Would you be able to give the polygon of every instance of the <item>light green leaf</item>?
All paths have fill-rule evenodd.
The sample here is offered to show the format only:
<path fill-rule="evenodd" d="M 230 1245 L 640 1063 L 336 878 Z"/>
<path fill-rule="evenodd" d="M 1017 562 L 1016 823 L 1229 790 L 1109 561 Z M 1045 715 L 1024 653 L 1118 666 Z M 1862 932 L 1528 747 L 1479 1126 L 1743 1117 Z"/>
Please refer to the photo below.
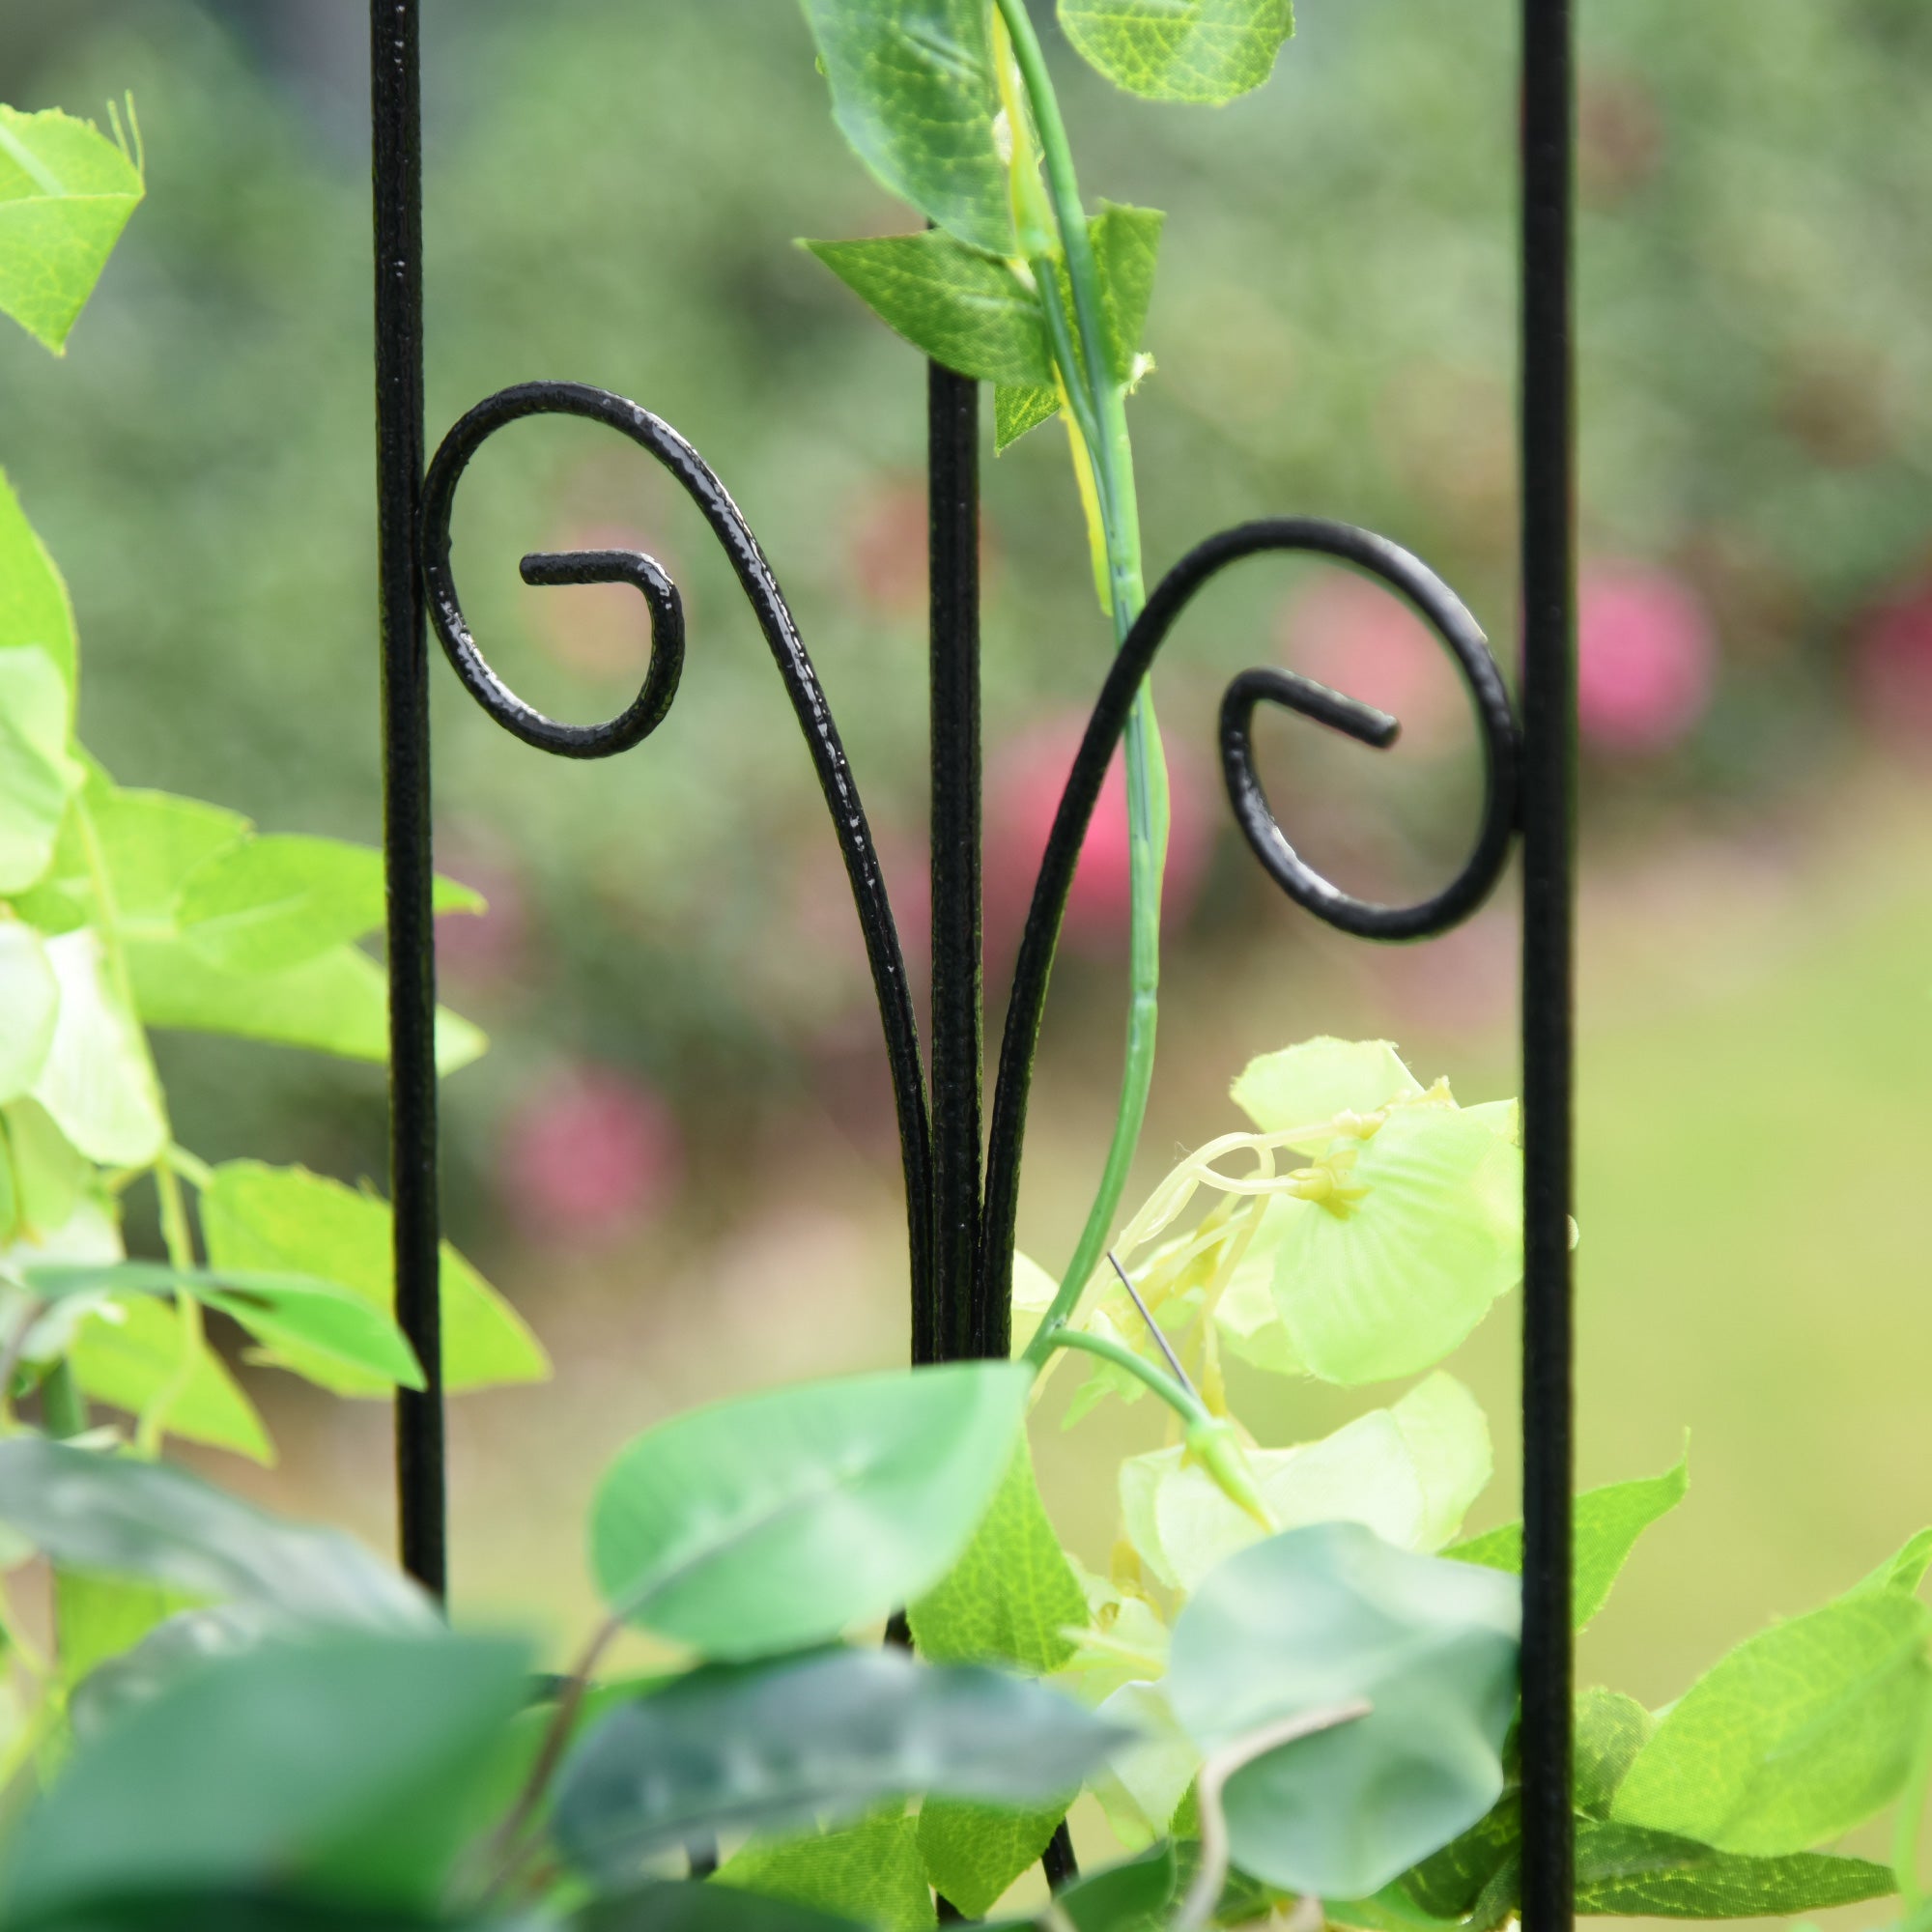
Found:
<path fill-rule="evenodd" d="M 1362 1523 L 1403 1549 L 1435 1550 L 1447 1541 L 1493 1471 L 1488 1422 L 1464 1385 L 1437 1371 L 1388 1409 L 1371 1411 L 1319 1441 L 1277 1450 L 1251 1449 L 1246 1460 L 1280 1528 L 1339 1520 Z M 1264 1533 L 1179 1445 L 1127 1459 L 1121 1469 L 1121 1497 L 1128 1537 L 1152 1574 L 1170 1587 L 1189 1592 L 1225 1557 L 1261 1540 Z"/>
<path fill-rule="evenodd" d="M 749 1831 L 768 1833 L 853 1820 L 885 1801 L 927 1793 L 991 1804 L 1027 1804 L 1077 1785 L 1126 1734 L 1056 1691 L 980 1665 L 921 1665 L 899 1648 L 834 1648 L 761 1663 L 704 1666 L 609 1714 L 570 1754 L 557 1788 L 554 1827 L 555 1841 L 570 1863 L 604 1888 L 636 1881 L 652 1856 L 701 1835 Z"/>
<path fill-rule="evenodd" d="M 199 1205 L 212 1269 L 318 1276 L 348 1291 L 386 1317 L 393 1309 L 392 1219 L 388 1204 L 303 1169 L 240 1161 L 219 1165 Z M 451 1392 L 545 1379 L 551 1369 L 542 1348 L 521 1317 L 446 1240 L 441 1247 L 442 1366 L 445 1385 Z M 383 1377 L 349 1368 L 312 1344 L 285 1336 L 274 1343 L 274 1360 L 323 1386 L 347 1395 L 381 1395 L 389 1384 Z"/>
<path fill-rule="evenodd" d="M 1259 1221 L 1248 1246 L 1214 1304 L 1213 1319 L 1221 1346 L 1230 1352 L 1268 1372 L 1289 1376 L 1306 1375 L 1281 1318 L 1272 1291 L 1276 1252 L 1293 1212 L 1293 1205 L 1283 1197 L 1259 1203 Z"/>
<path fill-rule="evenodd" d="M 1234 1100 L 1263 1133 L 1287 1133 L 1305 1126 L 1317 1129 L 1295 1142 L 1304 1151 L 1317 1152 L 1332 1138 L 1326 1124 L 1343 1113 L 1368 1117 L 1397 1099 L 1417 1097 L 1423 1091 L 1389 1040 L 1350 1041 L 1325 1036 L 1252 1060 L 1230 1089 Z"/>
<path fill-rule="evenodd" d="M 994 389 L 995 453 L 1002 454 L 1009 446 L 1030 431 L 1057 415 L 1060 410 L 1060 399 L 1057 387 L 1040 384 L 1001 384 Z"/>
<path fill-rule="evenodd" d="M 197 1598 L 256 1605 L 305 1623 L 413 1629 L 435 1622 L 435 1609 L 412 1582 L 341 1532 L 288 1523 L 172 1465 L 91 1451 L 22 1435 L 0 1441 L 0 1518 L 61 1568 L 156 1583 Z"/>
<path fill-rule="evenodd" d="M 937 1586 L 909 1606 L 910 1629 L 922 1656 L 936 1662 L 1001 1662 L 1043 1675 L 1061 1667 L 1074 1653 L 1065 1629 L 1086 1623 L 1086 1595 L 1061 1546 L 1041 1503 L 1028 1442 L 1023 1433 L 1017 1437 L 1003 1479 L 962 1555 Z"/>
<path fill-rule="evenodd" d="M 1870 1590 L 1897 1591 L 1909 1595 L 1916 1594 L 1932 1561 L 1932 1527 L 1917 1532 L 1898 1551 L 1854 1587 L 1854 1593 Z"/>
<path fill-rule="evenodd" d="M 53 1037 L 60 986 L 40 936 L 33 928 L 0 911 L 0 1101 L 12 1101 L 28 1093 L 40 1076 Z"/>
<path fill-rule="evenodd" d="M 851 146 L 882 185 L 954 237 L 992 255 L 1012 256 L 1016 251 L 1008 165 L 995 124 L 1001 113 L 988 0 L 869 0 L 862 9 L 845 0 L 803 0 L 832 95 L 836 121 Z"/>
<path fill-rule="evenodd" d="M 144 190 L 143 179 L 129 158 L 92 126 L 55 110 L 29 115 L 0 104 L 0 308 L 56 354 L 62 354 L 70 332 Z"/>
<path fill-rule="evenodd" d="M 424 1387 L 421 1369 L 406 1337 L 390 1317 L 355 1292 L 316 1276 L 232 1268 L 213 1271 L 150 1262 L 120 1262 L 106 1264 L 44 1264 L 26 1267 L 21 1275 L 29 1292 L 48 1300 L 77 1295 L 171 1295 L 180 1292 L 229 1316 L 268 1347 L 314 1356 L 357 1375 L 378 1377 L 386 1386 Z"/>
<path fill-rule="evenodd" d="M 218 854 L 237 848 L 252 832 L 251 822 L 241 814 L 202 801 L 155 790 L 117 787 L 103 780 L 87 787 L 86 804 L 112 887 L 116 911 L 124 928 L 158 927 L 173 931 L 177 898 L 189 876 Z"/>
<path fill-rule="evenodd" d="M 1286 1198 L 1286 1223 L 1276 1253 L 1273 1292 L 1290 1342 L 1311 1374 L 1348 1386 L 1406 1375 L 1432 1366 L 1463 1341 L 1497 1298 L 1521 1277 L 1520 1152 L 1483 1123 L 1466 1120 L 1453 1106 L 1395 1106 L 1367 1140 L 1339 1139 L 1324 1159 L 1336 1164 L 1337 1179 L 1361 1197 L 1321 1201 Z"/>
<path fill-rule="evenodd" d="M 206 1664 L 84 1741 L 55 1784 L 31 1809 L 14 1840 L 3 1885 L 11 1924 L 57 1908 L 142 1891 L 326 1881 L 329 1891 L 373 1903 L 432 1904 L 458 1848 L 450 1829 L 487 1750 L 525 1697 L 528 1656 L 521 1643 L 430 1629 L 409 1634 L 341 1633 L 265 1646 Z"/>
<path fill-rule="evenodd" d="M 929 356 L 963 376 L 1008 384 L 1051 384 L 1054 366 L 1038 295 L 1009 263 L 967 246 L 940 229 L 915 235 L 846 242 L 808 242 L 802 243 L 898 333 Z"/>
<path fill-rule="evenodd" d="M 1576 1693 L 1574 1726 L 1574 1792 L 1577 1809 L 1592 1817 L 1607 1818 L 1616 1792 L 1639 1750 L 1655 1732 L 1656 1720 L 1635 1698 L 1597 1686 Z"/>
<path fill-rule="evenodd" d="M 1641 1533 L 1682 1503 L 1689 1488 L 1688 1456 L 1661 1476 L 1600 1487 L 1577 1495 L 1573 1507 L 1573 1622 L 1579 1630 L 1599 1613 Z M 1459 1544 L 1443 1553 L 1454 1558 L 1520 1575 L 1521 1566 L 1522 1528 L 1517 1521 Z"/>
<path fill-rule="evenodd" d="M 718 1658 L 746 1659 L 819 1642 L 923 1594 L 955 1564 L 1008 1469 L 1032 1376 L 1018 1363 L 971 1362 L 845 1378 L 777 1390 L 686 1412 L 643 1434 L 619 1454 L 599 1485 L 589 1519 L 592 1566 L 605 1600 L 628 1620 Z"/>
<path fill-rule="evenodd" d="M 25 645 L 39 649 L 51 660 L 71 696 L 76 667 L 75 626 L 68 590 L 48 553 L 32 528 L 4 472 L 0 472 L 0 651 Z"/>
<path fill-rule="evenodd" d="M 139 1416 L 165 1393 L 169 1396 L 165 1429 L 175 1436 L 232 1451 L 263 1464 L 273 1463 L 273 1449 L 261 1417 L 218 1355 L 205 1347 L 197 1349 L 187 1379 L 179 1381 L 185 1348 L 190 1344 L 176 1310 L 163 1302 L 137 1298 L 94 1309 L 79 1325 L 68 1354 L 80 1387 L 91 1399 Z"/>
<path fill-rule="evenodd" d="M 0 895 L 15 895 L 33 886 L 50 866 L 68 802 L 83 781 L 83 768 L 68 753 L 71 692 L 50 651 L 30 644 L 0 649 Z"/>
<path fill-rule="evenodd" d="M 28 1098 L 0 1107 L 0 1127 L 4 1128 L 16 1186 L 22 1240 L 37 1245 L 47 1244 L 74 1214 L 91 1173 L 88 1163 L 58 1129 L 42 1106 Z M 105 1252 L 110 1256 L 119 1252 L 118 1238 Z M 82 1259 L 100 1258 L 93 1250 Z"/>
<path fill-rule="evenodd" d="M 1759 1859 L 1719 1852 L 1700 1843 L 1626 1825 L 1586 1820 L 1578 1823 L 1576 1846 L 1577 1911 L 1580 1914 L 1697 1918 L 1765 1918 L 1834 1907 L 1890 1894 L 1897 1889 L 1890 1868 L 1860 1859 L 1806 1853 Z"/>
<path fill-rule="evenodd" d="M 77 1151 L 102 1165 L 141 1167 L 154 1161 L 167 1142 L 167 1129 L 154 1068 L 142 1032 L 113 984 L 101 942 L 93 930 L 82 928 L 47 940 L 44 952 L 59 984 L 59 1005 L 52 1037 L 32 1095 Z"/>
<path fill-rule="evenodd" d="M 1484 1816 L 1504 1789 L 1500 1750 L 1517 1704 L 1519 1592 L 1503 1576 L 1394 1548 L 1355 1523 L 1329 1523 L 1293 1530 L 1234 1555 L 1205 1579 L 1177 1621 L 1166 1689 L 1178 1719 L 1206 1750 L 1279 1720 L 1360 1698 L 1372 1705 L 1368 1715 L 1266 1753 L 1228 1780 L 1224 1804 L 1235 1861 L 1258 1879 L 1294 1890 L 1343 1898 L 1367 1896 Z"/>
<path fill-rule="evenodd" d="M 716 1885 L 763 1894 L 808 1908 L 833 1909 L 880 1932 L 919 1932 L 936 1921 L 918 1849 L 916 1821 L 895 1815 L 868 1820 L 847 1830 L 770 1844 L 751 1844 L 726 1861 L 716 1875 Z M 762 1920 L 746 1920 L 746 1932 L 754 1932 Z"/>
<path fill-rule="evenodd" d="M 982 1918 L 1010 1886 L 1038 1861 L 1066 1812 L 1071 1794 L 1034 1810 L 1015 1810 L 932 1798 L 922 1804 L 917 1826 L 917 1841 L 926 1879 L 939 1895 L 969 1918 Z"/>
<path fill-rule="evenodd" d="M 1103 201 L 1100 214 L 1089 224 L 1099 282 L 1101 314 L 1114 382 L 1125 386 L 1136 380 L 1165 214 L 1160 212 Z"/>
<path fill-rule="evenodd" d="M 141 1017 L 151 1027 L 223 1034 L 320 1051 L 380 1065 L 388 1059 L 386 979 L 380 965 L 353 946 L 342 946 L 288 972 L 270 975 L 236 973 L 216 966 L 178 940 L 137 941 L 128 947 L 130 974 Z M 437 1014 L 438 1070 L 445 1076 L 477 1058 L 485 1048 L 484 1036 L 474 1026 L 443 1008 Z"/>
<path fill-rule="evenodd" d="M 1776 1857 L 1812 1847 L 1866 1819 L 1897 1794 L 1915 1745 L 1932 1716 L 1932 1671 L 1925 1655 L 1932 1609 L 1895 1590 L 1857 1590 L 1816 1611 L 1775 1626 L 1736 1647 L 1671 1706 L 1626 1774 L 1611 1805 L 1613 1820 L 1692 1838 L 1728 1852 Z"/>
<path fill-rule="evenodd" d="M 63 1683 L 71 1687 L 105 1662 L 133 1648 L 157 1626 L 194 1601 L 193 1596 L 144 1580 L 97 1576 L 62 1569 L 54 1577 L 56 1652 Z"/>
<path fill-rule="evenodd" d="M 1071 43 L 1094 68 L 1123 91 L 1151 99 L 1214 104 L 1228 101 L 1263 84 L 1269 77 L 1279 49 L 1294 31 L 1291 0 L 1059 0 L 1059 19 Z"/>
<path fill-rule="evenodd" d="M 1116 1752 L 1103 1772 L 1092 1779 L 1094 1792 L 1118 1838 L 1127 1848 L 1145 1848 L 1171 1832 L 1178 1811 L 1188 1795 L 1202 1762 L 1202 1749 L 1180 1725 L 1160 1683 L 1131 1679 L 1109 1693 L 1095 1708 L 1098 1715 L 1129 1726 L 1140 1734 L 1134 1742 Z"/>
<path fill-rule="evenodd" d="M 215 965 L 240 974 L 278 974 L 308 963 L 383 925 L 385 914 L 383 854 L 374 849 L 318 837 L 270 836 L 244 839 L 208 859 L 185 878 L 175 909 L 176 927 L 192 950 Z M 437 913 L 482 910 L 481 895 L 447 879 L 435 881 L 434 906 Z"/>

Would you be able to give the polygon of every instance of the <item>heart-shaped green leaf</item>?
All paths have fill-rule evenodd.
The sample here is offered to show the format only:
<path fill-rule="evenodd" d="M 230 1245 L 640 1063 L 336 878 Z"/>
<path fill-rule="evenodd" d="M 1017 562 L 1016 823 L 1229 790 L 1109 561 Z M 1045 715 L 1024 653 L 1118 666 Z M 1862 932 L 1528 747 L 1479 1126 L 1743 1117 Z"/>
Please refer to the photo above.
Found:
<path fill-rule="evenodd" d="M 1072 1787 L 1128 1734 L 1044 1687 L 978 1665 L 925 1666 L 891 1647 L 827 1651 L 753 1665 L 709 1665 L 609 1715 L 572 1753 L 559 1784 L 554 1820 L 556 1841 L 572 1863 L 606 1887 L 632 1882 L 652 1854 L 702 1834 L 747 1830 L 768 1833 L 810 1822 L 854 1819 L 887 1799 L 923 1793 L 1019 1805 Z"/>
<path fill-rule="evenodd" d="M 773 1391 L 688 1412 L 649 1431 L 622 1451 L 600 1483 L 589 1519 L 592 1566 L 605 1600 L 627 1620 L 721 1659 L 748 1659 L 819 1643 L 924 1593 L 955 1563 L 1008 1469 L 1032 1378 L 1014 1363 L 974 1362 L 841 1379 Z"/>
<path fill-rule="evenodd" d="M 419 1627 L 435 1615 L 427 1601 L 412 1582 L 339 1531 L 289 1524 L 176 1467 L 78 1449 L 25 1435 L 0 1440 L 0 1520 L 22 1535 L 58 1566 L 113 1577 L 145 1578 L 203 1598 L 255 1604 L 306 1622 Z"/>
<path fill-rule="evenodd" d="M 31 115 L 0 105 L 0 308 L 58 355 L 145 188 L 140 173 L 126 154 L 90 125 L 55 110 Z"/>
<path fill-rule="evenodd" d="M 1270 75 L 1278 50 L 1294 30 L 1291 0 L 1059 0 L 1059 19 L 1071 43 L 1099 72 L 1126 92 L 1153 99 L 1214 104 L 1227 101 L 1263 84 Z"/>
<path fill-rule="evenodd" d="M 1323 1896 L 1365 1897 L 1483 1817 L 1503 1790 L 1501 1747 L 1516 1706 L 1519 1588 L 1505 1577 L 1395 1548 L 1357 1524 L 1326 1523 L 1287 1532 L 1231 1557 L 1205 1579 L 1176 1623 L 1166 1689 L 1177 1719 L 1209 1752 L 1284 1719 L 1365 1699 L 1369 1714 L 1268 1752 L 1229 1778 L 1224 1803 L 1235 1861 L 1264 1882 Z"/>

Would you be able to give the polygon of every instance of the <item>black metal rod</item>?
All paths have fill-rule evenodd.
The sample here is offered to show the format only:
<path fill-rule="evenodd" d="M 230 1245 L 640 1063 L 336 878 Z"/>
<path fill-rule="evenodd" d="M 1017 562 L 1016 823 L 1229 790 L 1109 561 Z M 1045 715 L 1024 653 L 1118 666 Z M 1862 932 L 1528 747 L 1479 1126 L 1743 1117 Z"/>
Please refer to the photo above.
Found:
<path fill-rule="evenodd" d="M 1571 0 L 1522 0 L 1521 422 L 1522 767 L 1523 900 L 1522 1009 L 1524 1192 L 1523 1423 L 1522 1919 L 1526 1932 L 1567 1932 L 1574 1916 L 1572 1793 L 1572 1513 L 1574 1408 L 1572 1261 L 1574 1037 L 1573 992 L 1576 702 L 1573 232 L 1574 58 Z"/>
<path fill-rule="evenodd" d="M 421 300 L 421 177 L 418 0 L 371 0 L 372 142 L 383 745 L 390 1045 L 390 1179 L 393 1207 L 396 1316 L 423 1366 L 425 1388 L 398 1391 L 395 1421 L 400 1550 L 404 1569 L 439 1597 L 446 1591 L 445 1467 L 439 1293 L 439 1212 L 428 662 L 417 535 L 423 461 L 423 341 Z"/>
<path fill-rule="evenodd" d="M 977 1268 L 980 1203 L 983 1045 L 981 933 L 981 774 L 979 542 L 979 384 L 934 362 L 928 366 L 928 501 L 929 515 L 931 1013 L 930 1065 L 934 1246 L 930 1297 L 912 1311 L 915 1363 L 1009 1352 L 1009 1296 L 981 1291 Z"/>

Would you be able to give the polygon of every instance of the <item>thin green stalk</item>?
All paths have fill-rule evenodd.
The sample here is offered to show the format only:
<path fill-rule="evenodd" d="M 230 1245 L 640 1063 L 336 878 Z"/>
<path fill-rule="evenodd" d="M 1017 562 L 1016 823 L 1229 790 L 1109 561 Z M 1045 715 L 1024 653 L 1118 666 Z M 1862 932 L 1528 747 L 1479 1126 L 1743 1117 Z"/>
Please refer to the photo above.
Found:
<path fill-rule="evenodd" d="M 1092 458 L 1107 571 L 1108 604 L 1120 644 L 1146 603 L 1136 489 L 1123 389 L 1109 366 L 1100 311 L 1099 278 L 1065 127 L 1039 43 L 1024 0 L 997 0 L 1028 98 L 1065 262 L 1073 316 L 1065 313 L 1060 281 L 1050 261 L 1035 263 L 1053 345 L 1077 432 Z M 1144 1124 L 1154 1065 L 1158 996 L 1160 898 L 1168 838 L 1166 770 L 1150 689 L 1144 684 L 1135 698 L 1125 732 L 1131 906 L 1129 1008 L 1122 1085 L 1115 1126 L 1096 1194 L 1060 1290 L 1025 1355 L 1037 1368 L 1074 1309 L 1107 1244 Z"/>
<path fill-rule="evenodd" d="M 1133 1376 L 1173 1408 L 1189 1427 L 1214 1428 L 1215 1419 L 1195 1392 L 1170 1377 L 1128 1347 L 1113 1338 L 1063 1326 L 1048 1339 L 1046 1353 L 1061 1348 L 1094 1354 Z"/>

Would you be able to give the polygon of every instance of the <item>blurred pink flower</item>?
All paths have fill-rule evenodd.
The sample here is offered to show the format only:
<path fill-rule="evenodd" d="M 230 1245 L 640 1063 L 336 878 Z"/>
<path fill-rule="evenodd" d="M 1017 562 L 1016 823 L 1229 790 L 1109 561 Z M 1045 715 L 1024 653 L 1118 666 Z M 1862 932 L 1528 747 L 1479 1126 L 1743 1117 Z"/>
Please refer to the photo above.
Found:
<path fill-rule="evenodd" d="M 1881 605 L 1867 619 L 1853 645 L 1853 679 L 1859 706 L 1869 727 L 1879 736 L 1905 743 L 1932 737 L 1932 577 L 1926 578 Z"/>
<path fill-rule="evenodd" d="M 1029 729 L 999 748 L 988 763 L 984 822 L 985 917 L 989 952 L 1003 952 L 1018 941 L 1061 794 L 1084 731 L 1085 718 L 1065 716 Z M 1100 792 L 1071 887 L 1063 932 L 1064 942 L 1075 951 L 1103 954 L 1116 950 L 1130 928 L 1130 883 L 1124 755 L 1117 751 Z M 1184 924 L 1198 900 L 1211 843 L 1210 782 L 1192 754 L 1169 738 L 1166 748 L 1169 769 L 1171 828 L 1163 895 L 1163 926 L 1171 931 Z"/>
<path fill-rule="evenodd" d="M 1716 680 L 1717 653 L 1711 624 L 1696 594 L 1677 578 L 1643 564 L 1617 562 L 1586 568 L 1580 583 L 1578 701 L 1582 734 L 1595 749 L 1613 753 L 1641 754 L 1662 752 L 1688 735 L 1707 709 Z"/>
<path fill-rule="evenodd" d="M 1281 611 L 1276 633 L 1287 664 L 1328 687 L 1384 710 L 1402 721 L 1402 743 L 1410 749 L 1435 751 L 1452 736 L 1456 718 L 1464 709 L 1456 673 L 1445 651 L 1424 620 L 1395 593 L 1353 574 L 1327 571 L 1292 595 Z"/>
<path fill-rule="evenodd" d="M 534 1239 L 590 1248 L 611 1239 L 664 1207 L 682 1178 L 682 1144 L 675 1117 L 659 1094 L 634 1078 L 608 1068 L 571 1066 L 555 1070 L 531 1086 L 514 1105 L 502 1126 L 497 1152 L 498 1188 L 524 1234 Z"/>

